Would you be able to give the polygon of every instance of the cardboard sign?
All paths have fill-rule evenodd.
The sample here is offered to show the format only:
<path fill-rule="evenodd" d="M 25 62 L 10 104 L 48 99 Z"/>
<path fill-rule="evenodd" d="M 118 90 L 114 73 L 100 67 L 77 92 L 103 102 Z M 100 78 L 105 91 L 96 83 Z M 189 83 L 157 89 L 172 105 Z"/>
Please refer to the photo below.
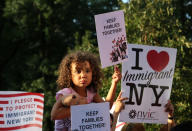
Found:
<path fill-rule="evenodd" d="M 127 45 L 126 34 L 124 18 L 124 14 L 122 10 L 118 11 L 115 11 L 113 12 L 96 15 L 95 16 L 96 30 L 97 34 L 97 38 L 99 49 L 100 56 L 102 68 L 120 63 L 121 62 L 127 60 Z"/>
<path fill-rule="evenodd" d="M 9 131 L 7 130 L 26 131 L 42 131 L 43 109 L 44 105 L 44 95 L 40 93 L 23 92 L 11 91 L 0 91 L 0 130 Z"/>
<path fill-rule="evenodd" d="M 172 82 L 173 78 L 176 59 L 176 54 L 177 50 L 173 48 L 169 48 L 150 46 L 132 44 L 128 44 L 128 53 L 129 61 L 122 63 L 122 80 L 121 82 L 123 95 L 121 96 L 130 98 L 125 102 L 125 109 L 120 114 L 119 120 L 124 122 L 149 123 L 156 123 L 165 124 L 167 123 L 168 115 L 165 111 L 165 105 L 169 101 L 172 86 Z"/>
<path fill-rule="evenodd" d="M 107 102 L 103 103 L 90 103 L 92 104 L 81 105 L 71 106 L 71 119 L 72 131 L 90 131 L 88 130 L 95 131 L 110 131 L 110 122 L 109 107 L 109 103 Z"/>

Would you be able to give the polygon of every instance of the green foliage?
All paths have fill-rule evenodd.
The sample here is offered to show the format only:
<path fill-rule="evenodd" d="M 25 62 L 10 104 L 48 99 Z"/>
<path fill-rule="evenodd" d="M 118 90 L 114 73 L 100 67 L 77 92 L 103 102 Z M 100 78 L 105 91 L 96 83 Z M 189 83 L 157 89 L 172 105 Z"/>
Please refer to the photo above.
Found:
<path fill-rule="evenodd" d="M 97 14 L 113 11 L 119 9 L 119 5 L 125 12 L 126 29 L 127 33 L 127 39 L 129 43 L 134 43 L 177 48 L 177 59 L 171 99 L 175 107 L 175 115 L 178 123 L 191 118 L 187 116 L 192 116 L 192 107 L 191 98 L 192 90 L 189 88 L 192 87 L 192 59 L 190 58 L 192 55 L 191 30 L 192 10 L 190 0 L 131 0 L 130 2 L 126 3 L 108 0 L 1 0 L 0 3 L 0 76 L 0 84 L 1 90 L 12 90 L 44 93 L 45 97 L 44 104 L 44 111 L 43 130 L 48 131 L 52 131 L 54 124 L 50 119 L 50 112 L 55 101 L 55 94 L 57 90 L 56 82 L 58 66 L 63 56 L 73 50 L 83 50 L 92 52 L 99 57 L 99 54 L 97 45 L 94 19 L 94 15 Z M 113 73 L 113 67 L 108 67 L 103 69 L 102 68 L 104 74 L 103 87 L 100 91 L 102 97 L 106 97 L 111 84 L 111 77 Z M 159 129 L 160 125 L 154 124 L 145 124 L 147 130 L 152 130 Z M 120 89 L 120 84 L 119 82 L 117 93 L 117 95 Z"/>
<path fill-rule="evenodd" d="M 48 131 L 52 131 L 54 124 L 50 119 L 50 113 L 55 100 L 55 94 L 57 90 L 56 82 L 58 65 L 63 57 L 73 49 L 84 50 L 90 51 L 98 55 L 98 51 L 95 32 L 94 15 L 97 14 L 111 11 L 117 7 L 117 1 L 103 0 L 94 1 L 86 0 L 0 0 L 0 42 L 0 84 L 1 90 L 11 90 L 44 93 L 45 98 L 44 103 L 44 111 L 43 130 Z"/>

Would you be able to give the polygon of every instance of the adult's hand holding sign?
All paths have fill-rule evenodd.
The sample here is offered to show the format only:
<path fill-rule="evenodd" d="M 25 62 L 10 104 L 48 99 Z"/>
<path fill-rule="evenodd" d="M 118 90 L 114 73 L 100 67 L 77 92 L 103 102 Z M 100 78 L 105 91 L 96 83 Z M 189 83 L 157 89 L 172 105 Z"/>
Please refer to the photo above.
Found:
<path fill-rule="evenodd" d="M 123 96 L 130 98 L 125 103 L 125 110 L 122 111 L 120 115 L 120 121 L 136 122 L 153 123 L 159 123 L 163 124 L 167 123 L 168 115 L 165 111 L 165 105 L 169 101 L 172 85 L 172 80 L 173 80 L 176 57 L 177 50 L 173 48 L 158 47 L 132 44 L 128 44 L 128 54 L 129 60 L 123 63 L 122 68 L 122 81 L 121 81 Z"/>
<path fill-rule="evenodd" d="M 71 119 L 72 131 L 92 130 L 93 131 L 110 131 L 110 124 L 109 107 L 109 103 L 107 102 L 103 103 L 96 103 L 81 105 L 71 106 Z"/>

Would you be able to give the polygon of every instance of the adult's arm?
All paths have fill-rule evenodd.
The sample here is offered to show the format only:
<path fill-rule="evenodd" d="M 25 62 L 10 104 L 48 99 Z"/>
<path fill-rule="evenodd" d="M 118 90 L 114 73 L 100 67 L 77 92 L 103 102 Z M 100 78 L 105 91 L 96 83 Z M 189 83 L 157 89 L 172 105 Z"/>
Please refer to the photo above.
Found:
<path fill-rule="evenodd" d="M 111 130 L 114 131 L 115 131 L 117 121 L 119 114 L 122 110 L 123 108 L 124 110 L 125 105 L 123 101 L 129 99 L 127 97 L 123 97 L 122 99 L 121 95 L 122 97 L 122 92 L 120 92 L 117 98 L 115 103 L 114 104 L 115 108 L 113 114 L 113 125 Z"/>
<path fill-rule="evenodd" d="M 172 127 L 173 128 L 176 124 L 173 118 L 174 112 L 174 107 L 171 102 L 170 99 L 167 104 L 165 106 L 165 112 L 168 112 L 168 120 L 167 124 L 163 125 L 160 129 L 160 131 L 170 131 Z"/>
<path fill-rule="evenodd" d="M 58 97 L 58 99 L 54 105 L 51 112 L 51 119 L 54 120 L 67 118 L 71 116 L 70 109 L 71 105 L 76 105 L 87 104 L 87 99 L 84 97 L 78 96 L 80 95 L 72 94 L 66 95 L 64 96 L 60 94 Z"/>
<path fill-rule="evenodd" d="M 65 98 L 63 95 L 59 95 L 58 98 L 58 99 L 53 106 L 53 107 L 51 111 L 51 120 L 63 119 L 69 117 L 70 115 L 70 106 L 66 107 L 68 106 L 64 106 L 62 102 Z"/>

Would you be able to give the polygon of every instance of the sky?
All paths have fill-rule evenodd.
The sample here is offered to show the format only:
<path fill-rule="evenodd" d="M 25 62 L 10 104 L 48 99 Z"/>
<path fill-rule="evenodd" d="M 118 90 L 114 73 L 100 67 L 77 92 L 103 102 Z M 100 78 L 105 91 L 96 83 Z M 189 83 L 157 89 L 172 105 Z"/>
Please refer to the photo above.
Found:
<path fill-rule="evenodd" d="M 130 0 L 121 0 L 125 3 L 126 3 Z"/>

